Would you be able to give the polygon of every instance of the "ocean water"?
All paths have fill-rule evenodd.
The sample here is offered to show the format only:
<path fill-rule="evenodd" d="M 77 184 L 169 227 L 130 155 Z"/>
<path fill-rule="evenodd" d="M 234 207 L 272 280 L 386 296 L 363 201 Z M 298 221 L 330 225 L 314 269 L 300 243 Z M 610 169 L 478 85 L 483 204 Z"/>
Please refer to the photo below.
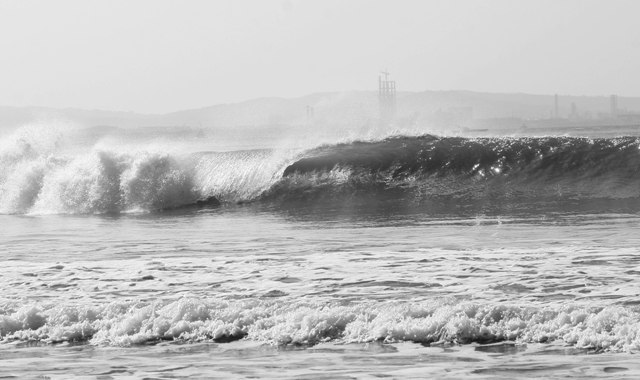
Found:
<path fill-rule="evenodd" d="M 575 378 L 637 378 L 640 374 L 636 353 L 640 350 L 640 238 L 640 140 L 635 137 L 514 137 L 474 138 L 400 135 L 305 144 L 245 143 L 238 147 L 211 136 L 164 130 L 135 136 L 28 126 L 0 138 L 0 239 L 3 268 L 0 273 L 0 375 L 4 378 L 339 378 L 511 378 L 516 377 Z"/>

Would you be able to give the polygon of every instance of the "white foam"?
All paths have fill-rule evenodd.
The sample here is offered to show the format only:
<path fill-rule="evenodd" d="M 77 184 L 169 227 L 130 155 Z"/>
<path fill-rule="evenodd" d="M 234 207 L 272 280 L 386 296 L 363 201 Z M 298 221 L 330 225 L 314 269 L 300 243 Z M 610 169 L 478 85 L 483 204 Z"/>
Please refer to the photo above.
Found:
<path fill-rule="evenodd" d="M 33 305 L 5 311 L 0 317 L 0 335 L 4 341 L 21 340 L 36 340 L 48 342 L 85 341 L 98 345 L 126 346 L 161 340 L 200 341 L 243 338 L 277 345 L 298 344 L 313 344 L 329 341 L 350 343 L 379 341 L 390 342 L 455 343 L 464 344 L 473 342 L 514 341 L 524 343 L 562 341 L 577 347 L 617 352 L 635 352 L 640 350 L 640 314 L 627 308 L 611 306 L 599 310 L 568 306 L 556 309 L 527 307 L 514 305 L 490 305 L 439 299 L 432 302 L 388 302 L 382 303 L 366 302 L 350 305 L 341 305 L 290 300 L 268 301 L 256 300 L 232 301 L 183 298 L 169 303 L 116 302 L 105 305 L 89 306 L 57 305 L 53 306 Z"/>
<path fill-rule="evenodd" d="M 224 202 L 235 202 L 253 199 L 277 180 L 296 154 L 285 150 L 272 151 L 268 150 L 238 152 L 194 154 L 180 148 L 180 143 L 170 148 L 165 140 L 159 141 L 152 140 L 135 146 L 110 145 L 114 140 L 105 138 L 88 147 L 69 149 L 61 143 L 64 134 L 39 126 L 21 128 L 0 142 L 0 213 L 11 214 L 81 214 L 147 211 L 177 207 L 192 204 L 197 201 L 214 197 Z"/>

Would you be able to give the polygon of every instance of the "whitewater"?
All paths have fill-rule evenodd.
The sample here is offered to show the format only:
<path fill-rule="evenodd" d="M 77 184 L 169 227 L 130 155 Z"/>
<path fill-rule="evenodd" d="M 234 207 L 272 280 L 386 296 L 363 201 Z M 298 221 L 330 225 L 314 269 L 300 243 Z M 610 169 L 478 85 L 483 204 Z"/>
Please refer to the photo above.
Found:
<path fill-rule="evenodd" d="M 0 236 L 3 267 L 0 278 L 0 376 L 10 378 L 317 378 L 502 378 L 525 377 L 564 378 L 638 378 L 640 366 L 635 359 L 640 349 L 640 264 L 637 231 L 640 224 L 640 138 L 633 136 L 500 136 L 473 138 L 403 132 L 324 139 L 224 140 L 224 136 L 181 128 L 123 130 L 104 128 L 69 128 L 47 123 L 22 127 L 0 136 Z"/>

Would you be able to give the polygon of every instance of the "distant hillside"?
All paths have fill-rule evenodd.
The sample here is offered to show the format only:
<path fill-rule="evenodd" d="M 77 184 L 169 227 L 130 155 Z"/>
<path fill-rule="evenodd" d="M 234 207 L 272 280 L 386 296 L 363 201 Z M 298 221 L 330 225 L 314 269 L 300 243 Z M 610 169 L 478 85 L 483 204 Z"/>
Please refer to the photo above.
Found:
<path fill-rule="evenodd" d="M 122 128 L 153 126 L 181 126 L 208 129 L 255 129 L 264 126 L 281 126 L 312 125 L 316 126 L 353 127 L 375 123 L 378 117 L 377 93 L 372 91 L 318 93 L 296 98 L 261 98 L 238 103 L 225 104 L 158 115 L 150 115 L 128 112 L 70 109 L 54 109 L 38 107 L 0 107 L 0 128 L 7 129 L 33 122 L 54 120 L 71 123 L 86 127 L 97 126 L 110 126 Z M 498 94 L 464 91 L 425 91 L 421 92 L 399 92 L 397 96 L 397 115 L 400 122 L 427 125 L 438 127 L 454 126 L 470 120 L 509 118 L 522 119 L 543 119 L 553 117 L 554 95 Z M 595 118 L 610 111 L 610 100 L 608 96 L 561 96 L 559 98 L 559 117 Z M 640 98 L 619 97 L 618 108 L 623 112 L 640 112 Z"/>

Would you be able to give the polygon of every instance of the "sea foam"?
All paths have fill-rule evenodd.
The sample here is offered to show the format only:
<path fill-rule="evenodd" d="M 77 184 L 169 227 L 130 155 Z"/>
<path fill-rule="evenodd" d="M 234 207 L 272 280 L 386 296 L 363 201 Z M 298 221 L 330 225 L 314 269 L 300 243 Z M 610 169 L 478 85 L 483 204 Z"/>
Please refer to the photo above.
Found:
<path fill-rule="evenodd" d="M 619 352 L 637 352 L 640 348 L 640 314 L 628 308 L 615 306 L 595 308 L 568 305 L 558 308 L 436 300 L 429 302 L 388 301 L 380 303 L 368 302 L 346 305 L 319 302 L 247 300 L 240 301 L 206 300 L 183 298 L 175 301 L 162 303 L 118 302 L 98 306 L 58 305 L 49 306 L 35 305 L 23 306 L 13 310 L 6 305 L 0 318 L 0 335 L 5 342 L 17 340 L 50 342 L 83 341 L 98 345 L 126 346 L 168 340 L 189 342 L 200 341 L 226 341 L 245 339 L 277 345 L 309 345 L 330 341 L 346 343 L 379 341 L 389 343 L 409 341 L 427 344 L 460 344 L 511 341 L 526 343 L 560 341 L 581 348 Z"/>
<path fill-rule="evenodd" d="M 100 142 L 89 147 L 70 149 L 59 143 L 61 134 L 39 135 L 28 129 L 21 129 L 0 142 L 0 212 L 7 214 L 87 214 L 141 212 L 170 209 L 193 204 L 214 198 L 222 202 L 236 202 L 249 200 L 256 197 L 278 179 L 288 161 L 277 152 L 264 150 L 220 153 L 189 153 L 176 150 L 167 150 L 164 144 L 157 146 L 151 143 L 134 148 L 110 145 Z"/>

